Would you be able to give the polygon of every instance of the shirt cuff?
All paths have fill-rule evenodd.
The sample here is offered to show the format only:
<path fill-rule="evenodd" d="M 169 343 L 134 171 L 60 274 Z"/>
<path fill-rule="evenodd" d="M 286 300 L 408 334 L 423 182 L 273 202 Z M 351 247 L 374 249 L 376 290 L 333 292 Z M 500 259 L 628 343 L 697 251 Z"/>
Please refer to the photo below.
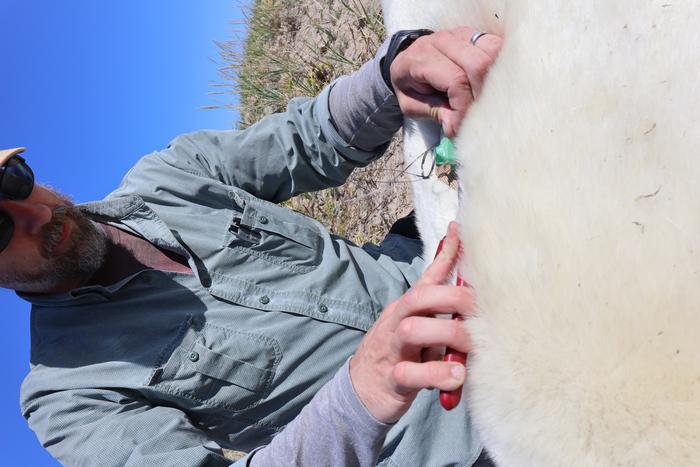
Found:
<path fill-rule="evenodd" d="M 389 39 L 387 39 L 379 49 L 374 58 L 362 66 L 359 70 L 352 74 L 338 79 L 333 85 L 330 91 L 329 102 L 330 113 L 338 133 L 349 145 L 367 151 L 374 151 L 378 148 L 386 145 L 403 124 L 403 116 L 396 97 L 386 84 L 382 77 L 380 64 L 388 49 Z"/>
<path fill-rule="evenodd" d="M 394 424 L 382 422 L 376 419 L 369 411 L 359 397 L 352 382 L 349 371 L 350 361 L 353 357 L 351 356 L 340 370 L 338 375 L 341 391 L 339 391 L 341 402 L 350 409 L 355 416 L 354 420 L 360 421 L 370 430 L 375 431 L 378 435 L 383 431 L 385 436 L 388 431 Z"/>

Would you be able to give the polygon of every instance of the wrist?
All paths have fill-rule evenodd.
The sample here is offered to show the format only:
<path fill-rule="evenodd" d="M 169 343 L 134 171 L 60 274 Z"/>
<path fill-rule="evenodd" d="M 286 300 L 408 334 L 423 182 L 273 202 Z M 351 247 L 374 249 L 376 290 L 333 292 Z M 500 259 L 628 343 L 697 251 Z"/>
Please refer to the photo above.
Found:
<path fill-rule="evenodd" d="M 390 40 L 386 54 L 381 60 L 380 64 L 381 74 L 384 81 L 392 92 L 395 92 L 391 81 L 390 71 L 391 65 L 398 54 L 407 48 L 420 37 L 434 33 L 433 31 L 428 29 L 416 29 L 414 30 L 400 30 L 393 34 Z"/>
<path fill-rule="evenodd" d="M 382 391 L 363 391 L 363 380 L 361 375 L 355 374 L 353 362 L 356 360 L 355 356 L 351 356 L 348 362 L 346 376 L 349 382 L 349 387 L 356 403 L 356 407 L 363 413 L 376 423 L 389 426 L 396 422 L 399 417 L 393 417 L 384 413 L 381 409 L 386 409 L 386 404 L 375 402 L 375 394 Z"/>

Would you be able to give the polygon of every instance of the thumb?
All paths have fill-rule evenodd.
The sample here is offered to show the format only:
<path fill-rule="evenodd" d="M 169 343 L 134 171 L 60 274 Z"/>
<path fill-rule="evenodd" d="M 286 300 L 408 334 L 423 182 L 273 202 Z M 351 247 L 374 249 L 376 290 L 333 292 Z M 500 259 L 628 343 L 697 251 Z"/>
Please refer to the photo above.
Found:
<path fill-rule="evenodd" d="M 449 279 L 459 258 L 460 250 L 460 241 L 458 235 L 458 224 L 454 221 L 449 224 L 447 234 L 442 243 L 442 248 L 434 260 L 432 264 L 428 267 L 414 286 L 425 285 L 434 285 L 445 284 Z"/>

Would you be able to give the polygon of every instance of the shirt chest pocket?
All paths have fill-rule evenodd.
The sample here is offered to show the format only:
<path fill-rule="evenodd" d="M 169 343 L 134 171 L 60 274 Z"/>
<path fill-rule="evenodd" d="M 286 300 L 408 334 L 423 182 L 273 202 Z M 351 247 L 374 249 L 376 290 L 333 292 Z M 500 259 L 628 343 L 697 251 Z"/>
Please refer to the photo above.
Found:
<path fill-rule="evenodd" d="M 173 343 L 165 350 L 151 383 L 155 388 L 179 397 L 184 397 L 206 406 L 238 411 L 255 406 L 269 394 L 274 373 L 282 355 L 278 343 L 272 339 L 254 334 L 241 332 L 216 326 L 190 319 L 183 326 L 183 330 Z"/>
<path fill-rule="evenodd" d="M 323 250 L 323 241 L 319 229 L 311 219 L 282 207 L 250 197 L 245 202 L 241 211 L 235 213 L 224 240 L 224 247 L 230 250 L 297 272 L 306 272 L 315 268 L 321 261 Z"/>

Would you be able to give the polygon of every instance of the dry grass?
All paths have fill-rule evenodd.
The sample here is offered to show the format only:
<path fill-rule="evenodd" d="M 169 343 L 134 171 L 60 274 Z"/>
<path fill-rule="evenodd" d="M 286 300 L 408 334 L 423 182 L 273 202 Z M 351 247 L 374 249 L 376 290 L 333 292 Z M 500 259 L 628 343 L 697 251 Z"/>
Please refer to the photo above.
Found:
<path fill-rule="evenodd" d="M 268 114 L 284 110 L 288 101 L 295 96 L 314 96 L 336 77 L 351 73 L 372 57 L 384 38 L 384 29 L 378 0 L 256 0 L 246 16 L 247 38 L 244 42 L 239 39 L 220 44 L 222 57 L 226 65 L 221 71 L 225 89 L 238 97 L 237 107 L 241 116 L 240 127 L 244 128 Z M 287 206 L 319 220 L 333 232 L 359 243 L 380 240 L 394 221 L 411 210 L 408 181 L 402 175 L 402 160 L 395 140 L 385 157 L 366 168 L 355 171 L 344 186 L 298 196 L 287 202 Z"/>

